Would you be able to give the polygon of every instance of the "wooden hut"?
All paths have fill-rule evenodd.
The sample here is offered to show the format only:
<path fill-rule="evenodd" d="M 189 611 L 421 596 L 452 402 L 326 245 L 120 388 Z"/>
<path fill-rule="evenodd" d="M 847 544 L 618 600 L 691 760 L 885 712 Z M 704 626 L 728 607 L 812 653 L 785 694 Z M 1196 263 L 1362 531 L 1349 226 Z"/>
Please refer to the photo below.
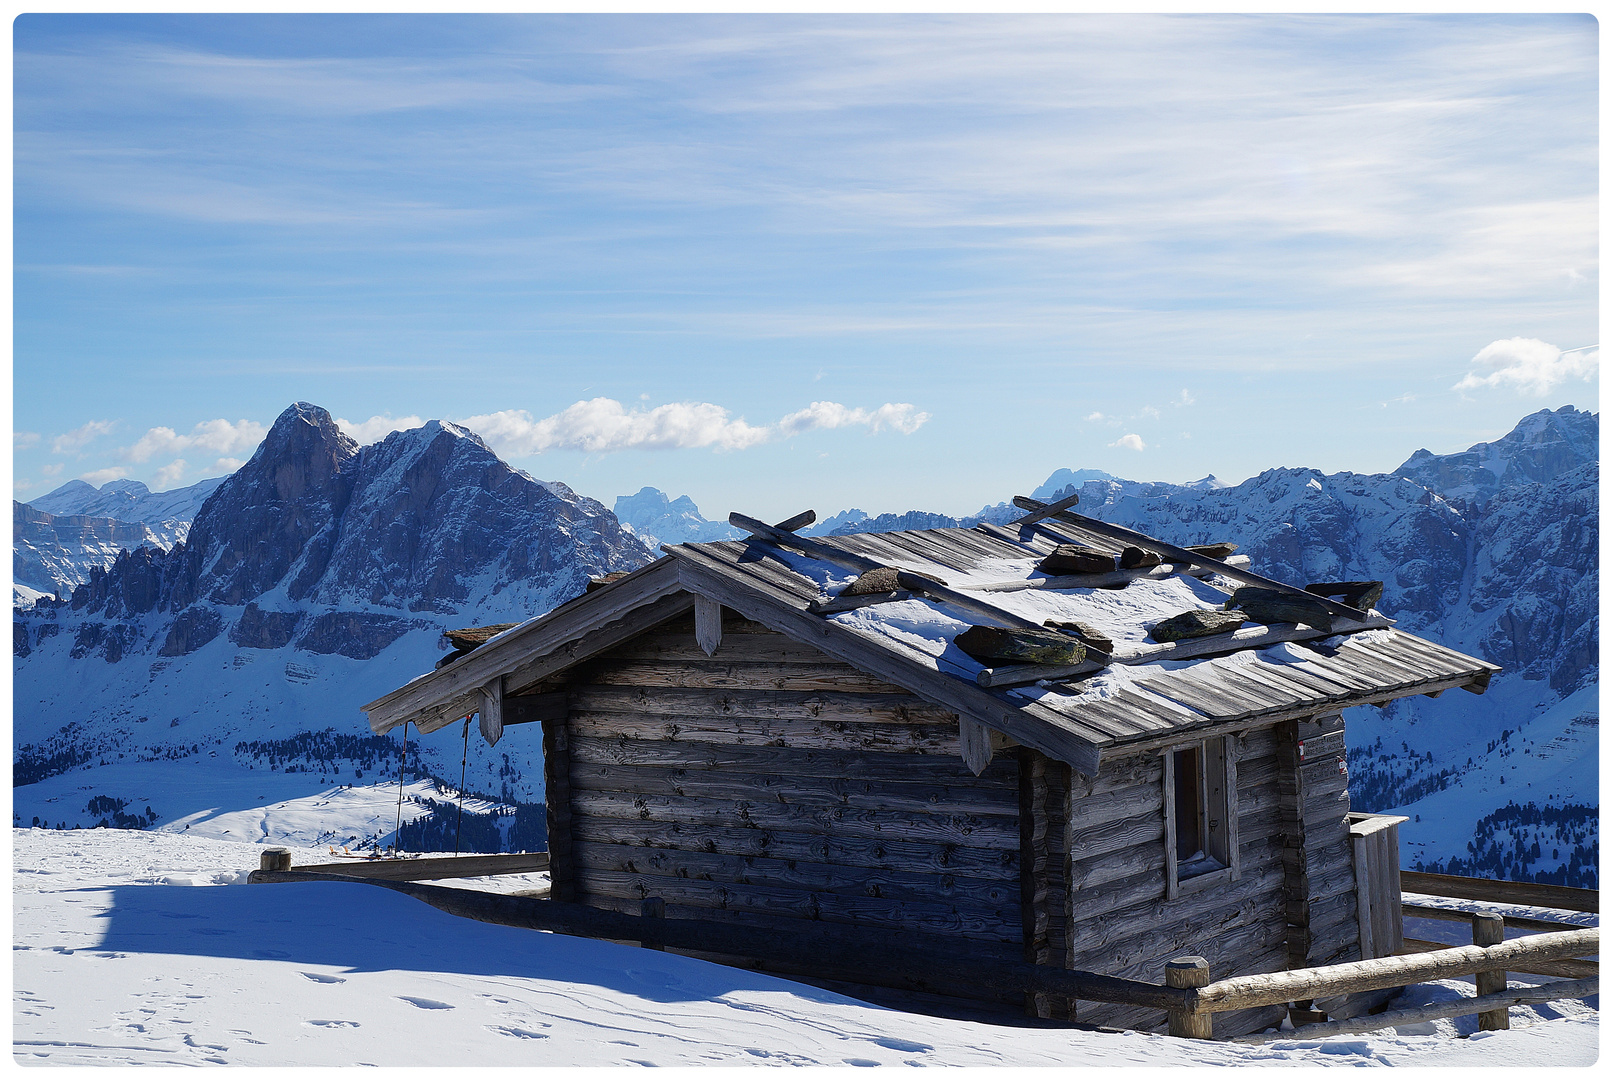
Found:
<path fill-rule="evenodd" d="M 1023 498 L 1032 514 L 1012 524 L 811 539 L 794 534 L 811 516 L 772 526 L 734 514 L 748 540 L 666 546 L 664 558 L 502 633 L 364 708 L 376 733 L 411 722 L 427 734 L 475 712 L 491 743 L 510 725 L 541 722 L 554 898 L 636 914 L 645 898 L 662 898 L 667 917 L 725 920 L 787 932 L 805 920 L 846 937 L 812 966 L 723 957 L 909 1008 L 982 1016 L 998 1010 L 1124 1027 L 1159 1028 L 1162 1011 L 977 989 L 968 967 L 1009 959 L 1161 983 L 1168 959 L 1201 954 L 1218 978 L 1385 955 L 1397 948 L 1398 868 L 1391 820 L 1350 820 L 1342 708 L 1459 687 L 1481 694 L 1496 667 L 1400 631 L 1371 609 L 1371 583 L 1325 583 L 1307 591 L 1261 578 L 1225 547 L 1185 549 Z M 870 934 L 946 952 L 957 977 L 921 980 L 857 965 L 857 945 Z M 1280 1009 L 1216 1017 L 1217 1035 L 1253 1030 L 1280 1020 Z"/>

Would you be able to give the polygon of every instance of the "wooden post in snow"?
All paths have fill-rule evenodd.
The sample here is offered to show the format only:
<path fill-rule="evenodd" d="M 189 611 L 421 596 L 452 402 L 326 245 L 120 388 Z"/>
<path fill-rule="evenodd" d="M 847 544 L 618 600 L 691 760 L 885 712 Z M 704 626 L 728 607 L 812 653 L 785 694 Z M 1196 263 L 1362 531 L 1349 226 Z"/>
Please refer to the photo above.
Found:
<path fill-rule="evenodd" d="M 291 854 L 288 849 L 281 847 L 270 847 L 263 850 L 260 856 L 260 869 L 266 871 L 287 871 L 291 869 Z"/>
<path fill-rule="evenodd" d="M 1173 988 L 1200 988 L 1208 985 L 1210 980 L 1209 965 L 1203 957 L 1189 956 L 1169 961 L 1166 966 L 1166 985 Z M 1168 1011 L 1168 1034 L 1176 1037 L 1206 1039 L 1212 1039 L 1212 1014 L 1195 1012 L 1179 1008 L 1173 1008 Z"/>
<path fill-rule="evenodd" d="M 1504 922 L 1502 916 L 1493 912 L 1476 912 L 1471 916 L 1473 944 L 1484 946 L 1501 944 L 1504 940 Z M 1503 993 L 1507 988 L 1507 975 L 1504 970 L 1479 971 L 1475 975 L 1477 997 Z M 1483 1031 L 1509 1030 L 1509 1016 L 1506 1007 L 1479 1014 L 1479 1029 Z"/>

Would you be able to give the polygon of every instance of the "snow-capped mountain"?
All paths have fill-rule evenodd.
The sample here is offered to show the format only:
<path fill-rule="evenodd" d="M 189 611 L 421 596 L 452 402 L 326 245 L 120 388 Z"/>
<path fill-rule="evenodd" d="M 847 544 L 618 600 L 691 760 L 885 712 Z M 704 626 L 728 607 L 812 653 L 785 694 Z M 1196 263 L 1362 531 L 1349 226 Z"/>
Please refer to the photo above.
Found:
<path fill-rule="evenodd" d="M 634 495 L 617 496 L 613 508 L 616 517 L 653 550 L 662 545 L 736 538 L 740 533 L 725 522 L 712 522 L 703 517 L 692 499 L 686 495 L 671 500 L 664 492 L 647 485 Z"/>
<path fill-rule="evenodd" d="M 94 824 L 115 801 L 157 821 L 176 819 L 197 809 L 154 803 L 148 796 L 175 767 L 195 773 L 198 789 L 231 790 L 250 800 L 255 770 L 300 772 L 329 783 L 361 781 L 397 768 L 397 740 L 368 737 L 358 706 L 432 667 L 444 628 L 528 619 L 583 591 L 589 578 L 642 565 L 653 557 L 604 507 L 560 484 L 536 482 L 500 460 L 471 431 L 436 421 L 360 449 L 322 409 L 299 402 L 283 412 L 251 460 L 206 499 L 182 544 L 125 551 L 60 604 L 46 601 L 15 615 L 15 771 L 17 820 Z M 534 740 L 509 740 L 495 756 L 482 747 L 467 767 L 467 787 L 525 804 L 541 797 L 540 753 Z M 445 739 L 411 748 L 411 768 L 458 780 Z"/>
<path fill-rule="evenodd" d="M 56 516 L 81 516 L 113 519 L 121 522 L 145 524 L 157 538 L 159 546 L 166 548 L 185 539 L 190 526 L 206 500 L 227 478 L 217 477 L 203 480 L 189 486 L 153 494 L 144 483 L 129 479 L 110 481 L 97 488 L 81 480 L 74 480 L 28 503 L 36 510 Z"/>
<path fill-rule="evenodd" d="M 92 570 L 108 570 L 120 551 L 145 546 L 166 549 L 185 539 L 205 499 L 225 481 L 215 477 L 184 488 L 154 494 L 139 480 L 112 480 L 98 488 L 76 479 L 28 504 L 14 502 L 14 546 L 13 563 L 14 603 L 31 602 L 40 594 L 68 595 L 73 588 L 88 581 Z"/>
<path fill-rule="evenodd" d="M 142 546 L 163 547 L 162 541 L 147 525 L 102 517 L 48 514 L 26 504 L 14 502 L 13 554 L 13 584 L 29 592 L 29 604 L 37 595 L 69 595 L 75 586 L 88 580 L 92 569 L 108 569 L 122 551 Z"/>

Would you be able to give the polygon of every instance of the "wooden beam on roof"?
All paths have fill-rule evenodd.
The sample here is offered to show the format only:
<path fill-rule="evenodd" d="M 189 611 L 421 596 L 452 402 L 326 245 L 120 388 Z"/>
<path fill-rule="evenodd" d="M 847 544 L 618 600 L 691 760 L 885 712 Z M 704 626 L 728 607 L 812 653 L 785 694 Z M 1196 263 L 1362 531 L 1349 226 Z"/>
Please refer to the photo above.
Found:
<path fill-rule="evenodd" d="M 978 721 L 1071 766 L 1085 776 L 1096 776 L 1103 738 L 1095 732 L 1083 732 L 1079 723 L 1029 701 L 1013 701 L 959 679 L 851 628 L 807 613 L 802 601 L 749 576 L 734 580 L 744 572 L 688 545 L 672 549 L 686 589 L 719 601 L 746 617 L 906 689 L 921 698 Z"/>
<path fill-rule="evenodd" d="M 468 699 L 469 703 L 455 716 L 448 716 L 434 726 L 441 727 L 476 710 L 480 687 L 515 666 L 549 655 L 559 647 L 588 633 L 593 627 L 611 623 L 656 600 L 681 591 L 675 559 L 664 558 L 603 589 L 568 602 L 542 617 L 525 622 L 472 652 L 362 706 L 375 733 L 382 733 L 428 711 L 437 716 L 446 707 Z M 508 689 L 521 690 L 520 684 L 510 683 Z M 687 597 L 685 607 L 692 606 L 692 597 Z"/>
<path fill-rule="evenodd" d="M 748 532 L 754 537 L 764 539 L 822 561 L 861 573 L 885 567 L 883 563 L 832 546 L 812 538 L 802 537 L 734 511 L 729 517 L 730 524 Z"/>
<path fill-rule="evenodd" d="M 1043 578 L 1028 578 L 978 584 L 960 584 L 957 588 L 972 592 L 1003 592 L 1042 589 L 1058 590 L 1082 588 L 1106 588 L 1139 580 L 1159 580 L 1174 576 L 1207 577 L 1217 572 L 1211 568 L 1194 566 L 1182 563 L 1165 563 L 1154 567 L 1089 574 L 1056 575 Z M 1228 565 L 1245 567 L 1251 563 L 1247 556 L 1232 556 L 1237 562 L 1228 562 Z"/>
<path fill-rule="evenodd" d="M 1358 621 L 1371 618 L 1370 613 L 1339 603 L 1327 597 L 1317 597 L 1296 586 L 1278 581 L 1188 549 L 1163 542 L 1131 529 L 1065 511 L 1046 515 L 1116 541 L 1147 547 L 1172 560 L 1192 563 L 1212 569 L 1223 577 L 1249 584 L 1304 596 L 1317 601 L 1335 616 Z M 1045 509 L 1047 505 L 1025 496 L 1015 496 L 1013 502 L 1017 507 L 1033 510 Z"/>
<path fill-rule="evenodd" d="M 714 655 L 720 644 L 722 636 L 722 608 L 720 604 L 702 597 L 696 596 L 694 603 L 696 643 L 708 657 Z"/>
<path fill-rule="evenodd" d="M 1011 525 L 1023 526 L 1040 520 L 1058 512 L 1071 508 L 1079 503 L 1080 499 L 1079 494 L 1073 494 L 1054 503 L 1045 505 L 1009 523 Z"/>

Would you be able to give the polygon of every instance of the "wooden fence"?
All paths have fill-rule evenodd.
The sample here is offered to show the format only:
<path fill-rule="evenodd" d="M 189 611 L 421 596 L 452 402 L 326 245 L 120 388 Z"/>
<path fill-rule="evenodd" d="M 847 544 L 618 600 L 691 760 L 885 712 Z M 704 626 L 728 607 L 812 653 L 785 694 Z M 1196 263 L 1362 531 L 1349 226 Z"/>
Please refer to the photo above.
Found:
<path fill-rule="evenodd" d="M 1475 945 L 1453 947 L 1411 940 L 1400 955 L 1326 966 L 1236 977 L 1212 983 L 1206 961 L 1187 956 L 1168 963 L 1165 986 L 1025 962 L 969 963 L 963 973 L 980 988 L 1053 994 L 1075 999 L 1165 1009 L 1172 1036 L 1211 1039 L 1214 1013 L 1334 997 L 1469 975 L 1478 976 L 1478 997 L 1318 1024 L 1286 1032 L 1242 1036 L 1230 1041 L 1253 1042 L 1343 1034 L 1476 1013 L 1484 1029 L 1504 1028 L 1508 1007 L 1598 994 L 1598 964 L 1576 959 L 1598 953 L 1599 929 L 1528 918 L 1514 924 L 1545 932 L 1505 942 L 1502 919 L 1492 913 L 1452 912 L 1410 903 L 1407 915 L 1472 920 Z M 646 899 L 639 916 L 543 898 L 419 884 L 420 880 L 533 872 L 547 867 L 547 854 L 358 862 L 289 868 L 289 852 L 270 848 L 249 880 L 254 883 L 333 881 L 374 885 L 407 894 L 448 913 L 485 922 L 704 953 L 811 964 L 853 946 L 860 964 L 918 979 L 955 979 L 960 967 L 947 959 L 950 940 L 936 936 L 934 945 L 896 945 L 880 935 L 859 935 L 847 927 L 824 928 L 807 923 L 787 934 L 725 922 L 665 918 L 656 897 Z M 1584 889 L 1562 893 L 1514 892 L 1517 883 L 1455 879 L 1452 886 L 1407 873 L 1417 891 L 1481 900 L 1528 895 L 1528 904 L 1594 911 L 1599 895 Z M 1506 971 L 1569 975 L 1572 979 L 1533 987 L 1507 989 Z M 1432 893 L 1430 887 L 1460 889 L 1464 892 Z"/>

